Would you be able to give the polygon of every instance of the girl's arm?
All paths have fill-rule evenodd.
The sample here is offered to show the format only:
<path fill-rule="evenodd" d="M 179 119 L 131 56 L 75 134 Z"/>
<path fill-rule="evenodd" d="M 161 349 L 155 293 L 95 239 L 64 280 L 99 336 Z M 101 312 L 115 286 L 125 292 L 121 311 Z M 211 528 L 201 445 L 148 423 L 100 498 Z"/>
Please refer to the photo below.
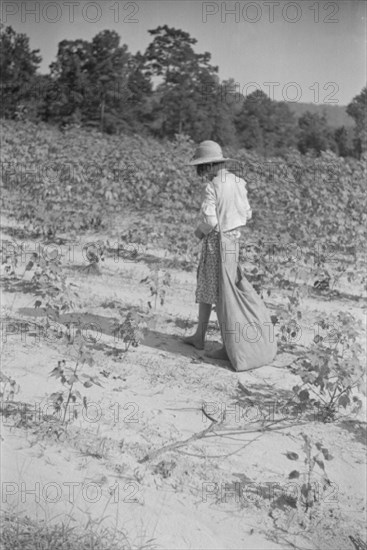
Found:
<path fill-rule="evenodd" d="M 203 221 L 199 226 L 200 230 L 206 235 L 210 233 L 217 225 L 218 223 L 216 211 L 216 198 L 214 188 L 212 183 L 208 183 L 205 190 L 204 199 L 201 208 L 201 214 Z"/>

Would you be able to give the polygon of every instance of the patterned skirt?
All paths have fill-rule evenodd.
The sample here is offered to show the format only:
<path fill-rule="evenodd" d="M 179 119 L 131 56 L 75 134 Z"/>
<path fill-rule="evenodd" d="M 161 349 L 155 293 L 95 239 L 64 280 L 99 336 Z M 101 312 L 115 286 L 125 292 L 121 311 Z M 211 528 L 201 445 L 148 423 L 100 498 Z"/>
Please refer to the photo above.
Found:
<path fill-rule="evenodd" d="M 202 241 L 202 248 L 197 273 L 196 303 L 217 304 L 219 297 L 219 281 L 221 256 L 220 251 L 220 237 L 219 233 L 215 231 L 211 231 Z M 240 234 L 238 229 L 226 232 L 226 236 L 233 242 L 234 247 L 232 253 L 239 248 L 237 245 Z"/>

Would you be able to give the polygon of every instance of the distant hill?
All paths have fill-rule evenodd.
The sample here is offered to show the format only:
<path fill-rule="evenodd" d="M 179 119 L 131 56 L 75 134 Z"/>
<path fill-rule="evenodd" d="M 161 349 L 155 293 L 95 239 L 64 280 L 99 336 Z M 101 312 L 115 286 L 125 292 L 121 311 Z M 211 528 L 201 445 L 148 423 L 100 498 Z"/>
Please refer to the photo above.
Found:
<path fill-rule="evenodd" d="M 328 125 L 334 128 L 344 126 L 347 128 L 353 128 L 355 124 L 353 119 L 346 113 L 346 106 L 323 104 L 289 102 L 285 102 L 298 119 L 307 111 L 321 115 L 325 114 L 327 119 Z"/>

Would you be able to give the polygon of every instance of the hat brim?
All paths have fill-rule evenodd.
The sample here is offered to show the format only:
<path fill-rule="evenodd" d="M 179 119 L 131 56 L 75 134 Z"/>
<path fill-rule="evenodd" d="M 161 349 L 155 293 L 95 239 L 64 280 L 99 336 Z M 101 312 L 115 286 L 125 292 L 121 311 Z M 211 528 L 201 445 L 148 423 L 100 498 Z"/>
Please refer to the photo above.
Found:
<path fill-rule="evenodd" d="M 214 158 L 209 158 L 203 159 L 203 158 L 190 161 L 190 162 L 186 164 L 190 166 L 195 166 L 203 164 L 219 163 L 228 161 L 232 161 L 235 159 L 212 157 Z"/>

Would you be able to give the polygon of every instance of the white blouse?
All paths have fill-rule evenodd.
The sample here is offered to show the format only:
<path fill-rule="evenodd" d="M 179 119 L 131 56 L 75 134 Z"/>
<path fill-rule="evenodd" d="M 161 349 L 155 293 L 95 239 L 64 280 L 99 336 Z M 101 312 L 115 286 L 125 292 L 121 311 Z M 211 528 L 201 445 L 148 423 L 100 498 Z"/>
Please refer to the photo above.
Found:
<path fill-rule="evenodd" d="M 204 195 L 204 199 L 202 203 L 200 212 L 202 221 L 198 227 L 205 235 L 209 234 L 212 230 L 219 231 L 217 213 L 217 195 L 216 190 L 221 192 L 221 196 L 227 192 L 231 193 L 229 204 L 229 211 L 226 211 L 224 217 L 224 226 L 220 227 L 224 231 L 232 231 L 245 226 L 247 222 L 252 216 L 252 211 L 247 198 L 246 182 L 242 179 L 224 169 L 220 171 L 216 177 L 212 181 L 207 184 Z M 237 235 L 240 237 L 240 230 Z"/>

